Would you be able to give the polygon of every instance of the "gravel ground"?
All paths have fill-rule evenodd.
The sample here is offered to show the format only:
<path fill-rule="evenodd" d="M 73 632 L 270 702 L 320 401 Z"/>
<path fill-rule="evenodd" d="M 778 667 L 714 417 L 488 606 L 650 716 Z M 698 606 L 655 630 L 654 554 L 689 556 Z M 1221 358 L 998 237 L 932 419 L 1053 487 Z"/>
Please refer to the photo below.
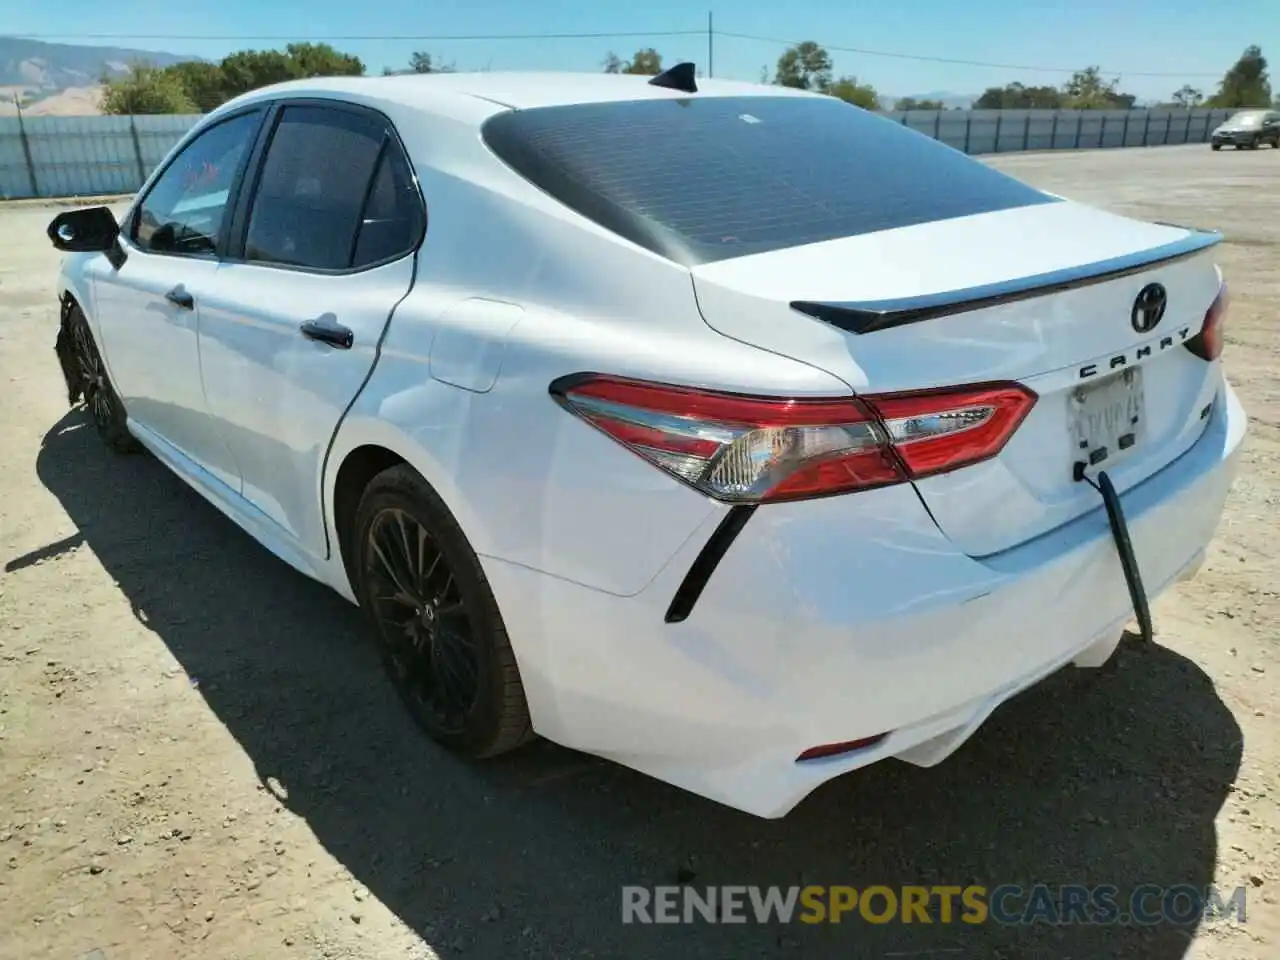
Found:
<path fill-rule="evenodd" d="M 891 761 L 823 787 L 783 822 L 758 821 L 615 766 L 545 744 L 481 766 L 457 762 L 418 736 L 384 683 L 353 608 L 271 557 L 149 457 L 110 457 L 77 412 L 67 411 L 53 351 L 55 255 L 42 234 L 53 209 L 29 204 L 0 207 L 0 780 L 0 958 L 127 958 L 726 957 L 1243 958 L 1275 957 L 1280 939 L 1280 788 L 1277 513 L 1280 496 L 1280 334 L 1280 151 L 1214 153 L 1202 147 L 999 157 L 994 164 L 1049 190 L 1132 214 L 1223 229 L 1222 261 L 1234 291 L 1226 364 L 1254 421 L 1241 475 L 1203 573 L 1156 604 L 1157 645 L 1124 645 L 1116 673 L 1090 680 L 1065 672 L 1007 705 L 955 757 L 929 771 Z M 908 924 L 635 926 L 620 923 L 620 886 L 677 882 L 704 884 L 1107 883 L 1247 887 L 1247 921 L 1137 927 Z"/>

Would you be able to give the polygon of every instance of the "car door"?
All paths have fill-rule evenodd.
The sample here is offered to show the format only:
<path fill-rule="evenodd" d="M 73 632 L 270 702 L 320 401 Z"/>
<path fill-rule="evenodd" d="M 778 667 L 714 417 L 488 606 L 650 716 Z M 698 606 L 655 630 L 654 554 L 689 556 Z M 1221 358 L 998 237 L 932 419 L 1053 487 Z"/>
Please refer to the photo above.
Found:
<path fill-rule="evenodd" d="M 373 111 L 334 100 L 279 103 L 268 121 L 270 131 L 253 164 L 256 170 L 238 207 L 233 245 L 201 303 L 200 353 L 201 375 L 209 410 L 223 430 L 241 472 L 243 496 L 309 554 L 325 557 L 328 548 L 320 500 L 322 464 L 337 426 L 369 374 L 392 311 L 413 285 L 417 249 L 425 232 L 425 210 L 410 163 L 388 119 Z"/>
<path fill-rule="evenodd" d="M 1280 113 L 1270 112 L 1265 115 L 1263 119 L 1263 138 L 1274 145 L 1280 145 Z"/>
<path fill-rule="evenodd" d="M 201 387 L 198 346 L 201 298 L 217 274 L 218 252 L 230 220 L 230 202 L 262 122 L 262 110 L 252 110 L 228 117 L 201 131 L 176 154 L 133 207 L 119 235 L 125 259 L 117 270 L 103 257 L 94 267 L 93 283 L 98 333 L 114 384 L 132 420 L 232 488 L 239 490 L 239 473 L 215 424 L 210 423 Z"/>

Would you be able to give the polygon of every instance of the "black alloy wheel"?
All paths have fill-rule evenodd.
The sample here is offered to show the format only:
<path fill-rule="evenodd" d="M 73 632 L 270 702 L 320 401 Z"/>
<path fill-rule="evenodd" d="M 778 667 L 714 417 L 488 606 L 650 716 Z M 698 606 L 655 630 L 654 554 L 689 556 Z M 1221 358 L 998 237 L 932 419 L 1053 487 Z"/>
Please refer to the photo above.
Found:
<path fill-rule="evenodd" d="M 366 537 L 366 568 L 369 578 L 371 608 L 387 653 L 398 678 L 428 717 L 431 726 L 447 736 L 460 734 L 478 695 L 478 672 L 475 631 L 453 573 L 434 539 L 412 515 L 392 506 L 374 515 Z"/>
<path fill-rule="evenodd" d="M 499 611 L 477 558 L 455 520 L 433 489 L 412 468 L 398 465 L 372 479 L 357 511 L 355 535 L 358 597 L 373 625 L 383 666 L 414 719 L 429 736 L 458 753 L 475 757 L 491 756 L 515 748 L 533 737 L 528 711 L 516 664 Z"/>
<path fill-rule="evenodd" d="M 131 453 L 140 450 L 141 446 L 128 430 L 126 411 L 108 376 L 104 363 L 86 319 L 78 307 L 73 307 L 68 322 L 74 366 L 78 375 L 80 391 L 86 408 L 100 437 L 109 448 L 118 453 Z"/>

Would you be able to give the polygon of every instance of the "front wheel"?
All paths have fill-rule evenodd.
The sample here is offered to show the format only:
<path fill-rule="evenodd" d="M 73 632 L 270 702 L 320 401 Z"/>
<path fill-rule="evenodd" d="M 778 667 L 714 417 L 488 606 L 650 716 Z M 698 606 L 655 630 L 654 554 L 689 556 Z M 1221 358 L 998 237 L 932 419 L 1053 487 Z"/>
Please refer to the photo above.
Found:
<path fill-rule="evenodd" d="M 355 552 L 358 600 L 372 622 L 385 669 L 416 722 L 431 737 L 456 753 L 475 758 L 493 756 L 514 749 L 533 737 L 527 705 L 515 658 L 496 602 L 477 557 L 448 508 L 426 481 L 406 464 L 386 469 L 369 483 L 358 508 L 352 545 Z"/>
<path fill-rule="evenodd" d="M 1221 143 L 1211 143 L 1211 150 L 1217 152 L 1215 151 L 1220 151 L 1221 147 Z"/>
<path fill-rule="evenodd" d="M 60 358 L 67 356 L 64 372 L 73 371 L 75 379 L 68 384 L 73 404 L 81 397 L 101 439 L 111 451 L 122 454 L 138 452 L 142 447 L 128 430 L 125 408 L 110 379 L 85 316 L 79 306 L 71 305 L 68 310 L 63 332 L 67 340 L 66 346 L 58 351 Z"/>

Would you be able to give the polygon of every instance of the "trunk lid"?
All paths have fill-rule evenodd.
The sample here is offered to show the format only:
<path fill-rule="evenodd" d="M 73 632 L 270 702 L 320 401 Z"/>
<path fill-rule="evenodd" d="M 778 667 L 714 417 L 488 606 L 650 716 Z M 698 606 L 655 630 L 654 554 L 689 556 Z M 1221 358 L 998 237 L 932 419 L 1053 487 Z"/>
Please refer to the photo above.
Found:
<path fill-rule="evenodd" d="M 1222 281 L 1209 250 L 1219 237 L 1179 227 L 1141 222 L 1065 201 L 917 225 L 705 264 L 691 270 L 704 321 L 723 335 L 811 364 L 840 378 L 858 393 L 877 393 L 1004 380 L 1020 381 L 1040 395 L 1037 404 L 999 456 L 978 465 L 917 481 L 917 490 L 945 535 L 974 557 L 993 554 L 1043 534 L 1099 506 L 1097 493 L 1072 477 L 1081 444 L 1108 445 L 1108 457 L 1094 468 L 1106 469 L 1121 492 L 1177 458 L 1199 438 L 1220 377 L 1219 364 L 1206 363 L 1181 346 L 1197 333 Z M 1132 320 L 1138 295 L 1153 282 L 1166 290 L 1166 309 L 1155 326 L 1142 331 Z M 1125 430 L 1134 437 L 1123 450 L 1116 445 Z M 1138 417 L 1131 430 L 1117 425 Z"/>

